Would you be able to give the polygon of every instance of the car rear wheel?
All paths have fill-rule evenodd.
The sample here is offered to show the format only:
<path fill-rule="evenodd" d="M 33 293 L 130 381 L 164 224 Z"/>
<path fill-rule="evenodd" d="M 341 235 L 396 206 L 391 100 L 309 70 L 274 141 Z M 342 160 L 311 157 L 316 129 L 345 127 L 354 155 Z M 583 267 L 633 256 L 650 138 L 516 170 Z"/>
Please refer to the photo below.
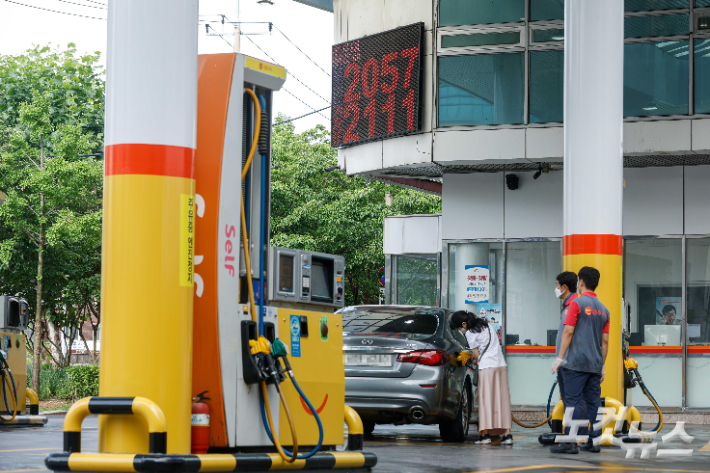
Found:
<path fill-rule="evenodd" d="M 364 436 L 365 435 L 371 435 L 373 432 L 375 428 L 375 422 L 369 421 L 363 421 Z"/>
<path fill-rule="evenodd" d="M 466 383 L 460 401 L 455 418 L 452 420 L 447 419 L 439 423 L 439 428 L 441 437 L 444 442 L 463 442 L 468 438 L 469 424 L 472 401 L 471 390 L 467 381 Z"/>

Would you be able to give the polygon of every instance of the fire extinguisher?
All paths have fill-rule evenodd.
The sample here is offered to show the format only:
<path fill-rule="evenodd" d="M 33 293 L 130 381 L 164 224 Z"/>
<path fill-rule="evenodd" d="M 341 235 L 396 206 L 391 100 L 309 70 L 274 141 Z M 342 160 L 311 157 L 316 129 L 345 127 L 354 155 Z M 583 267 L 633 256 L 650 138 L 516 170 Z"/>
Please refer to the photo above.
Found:
<path fill-rule="evenodd" d="M 209 446 L 209 421 L 210 417 L 209 412 L 209 407 L 203 400 L 212 400 L 204 395 L 209 391 L 204 391 L 192 399 L 191 432 L 191 452 L 194 454 L 203 454 L 207 453 Z"/>

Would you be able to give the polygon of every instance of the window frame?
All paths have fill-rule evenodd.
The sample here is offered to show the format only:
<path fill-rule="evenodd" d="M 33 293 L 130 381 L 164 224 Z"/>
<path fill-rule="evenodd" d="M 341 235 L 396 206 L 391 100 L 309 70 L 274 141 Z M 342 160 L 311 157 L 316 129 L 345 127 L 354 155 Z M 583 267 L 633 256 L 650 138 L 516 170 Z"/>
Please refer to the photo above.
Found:
<path fill-rule="evenodd" d="M 501 347 L 506 348 L 506 338 L 508 325 L 507 320 L 507 309 L 508 247 L 508 243 L 529 242 L 560 242 L 560 256 L 562 261 L 564 261 L 563 248 L 563 238 L 550 237 L 548 238 L 517 238 L 469 239 L 460 239 L 442 240 L 441 267 L 441 307 L 445 310 L 449 310 L 449 295 L 450 291 L 449 282 L 449 268 L 450 246 L 455 245 L 477 243 L 500 243 L 502 246 L 502 276 L 500 281 L 502 294 L 501 299 L 501 312 L 502 310 L 501 322 L 503 326 L 502 333 Z"/>
<path fill-rule="evenodd" d="M 534 30 L 564 29 L 564 20 L 545 20 L 531 21 L 531 0 L 525 0 L 525 22 L 438 27 L 440 0 L 435 4 L 436 52 L 433 63 L 434 85 L 433 95 L 433 132 L 450 131 L 512 129 L 523 129 L 531 127 L 547 128 L 564 126 L 561 122 L 530 123 L 530 53 L 534 51 L 564 50 L 564 41 L 546 42 L 533 42 Z M 524 52 L 524 111 L 523 124 L 439 126 L 439 78 L 438 57 L 509 53 L 512 52 Z M 688 65 L 688 114 L 676 115 L 631 116 L 623 118 L 624 123 L 669 120 L 690 120 L 710 117 L 710 113 L 695 113 L 695 76 L 694 65 L 695 61 L 694 46 L 695 39 L 710 39 L 710 30 L 697 30 L 698 19 L 702 16 L 710 16 L 710 7 L 695 8 L 695 0 L 689 0 L 689 8 L 630 12 L 625 12 L 624 18 L 635 17 L 662 16 L 677 14 L 689 14 L 689 33 L 684 35 L 625 38 L 623 44 L 638 43 L 655 43 L 667 41 L 687 41 L 689 49 Z M 521 29 L 521 43 L 513 45 L 490 45 L 482 46 L 441 48 L 442 36 L 461 34 L 475 34 L 499 32 L 509 32 Z"/>

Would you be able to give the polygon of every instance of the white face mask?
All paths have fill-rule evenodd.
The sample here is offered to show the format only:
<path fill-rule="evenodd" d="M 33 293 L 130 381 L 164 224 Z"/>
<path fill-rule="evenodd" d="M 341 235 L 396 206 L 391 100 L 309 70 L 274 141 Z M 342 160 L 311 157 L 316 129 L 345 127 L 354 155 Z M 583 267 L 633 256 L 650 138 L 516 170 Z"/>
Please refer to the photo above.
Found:
<path fill-rule="evenodd" d="M 556 286 L 555 290 L 555 294 L 556 298 L 560 298 L 562 295 L 562 291 L 558 288 Z"/>

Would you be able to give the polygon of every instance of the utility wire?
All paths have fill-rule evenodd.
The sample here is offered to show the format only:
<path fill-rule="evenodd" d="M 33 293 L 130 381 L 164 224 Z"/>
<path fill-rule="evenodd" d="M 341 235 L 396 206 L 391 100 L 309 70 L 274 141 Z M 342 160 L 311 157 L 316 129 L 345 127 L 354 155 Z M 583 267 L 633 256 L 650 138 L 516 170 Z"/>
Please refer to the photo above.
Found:
<path fill-rule="evenodd" d="M 331 108 L 335 106 L 334 105 L 330 105 L 332 106 L 325 107 L 321 109 L 293 118 L 274 123 L 273 127 L 274 126 L 280 125 L 292 122 L 300 119 Z"/>
<path fill-rule="evenodd" d="M 296 43 L 286 36 L 284 32 L 277 27 L 279 26 L 274 25 L 274 28 L 281 33 L 282 36 L 294 46 L 305 56 L 315 65 L 329 77 L 331 77 L 331 74 L 326 71 L 300 48 Z"/>
<path fill-rule="evenodd" d="M 12 0 L 3 0 L 7 2 L 18 5 L 36 9 L 46 11 L 78 17 L 90 19 L 94 19 L 106 21 L 106 18 L 95 17 L 72 13 L 45 8 L 26 4 L 22 3 Z"/>
<path fill-rule="evenodd" d="M 294 75 L 289 71 L 286 72 L 298 82 L 300 83 L 314 94 L 326 102 L 330 104 L 332 102 L 318 93 Z M 262 48 L 248 36 L 246 34 L 245 37 L 270 59 L 274 62 L 278 64 L 278 62 L 272 57 Z"/>
<path fill-rule="evenodd" d="M 77 3 L 67 0 L 56 0 L 58 1 L 75 5 L 85 7 L 99 9 L 105 10 L 107 9 L 106 7 L 102 7 L 90 5 L 83 4 Z"/>
<path fill-rule="evenodd" d="M 93 3 L 104 6 L 107 6 L 107 4 L 105 3 L 93 0 L 83 0 L 87 2 Z"/>
<path fill-rule="evenodd" d="M 313 112 L 302 116 L 307 116 L 317 112 L 319 114 L 328 121 L 328 117 L 320 113 L 324 110 L 331 108 L 331 106 L 329 106 L 320 110 L 317 110 L 284 87 L 280 90 L 282 90 L 290 95 L 305 105 L 313 111 Z M 248 36 L 245 35 L 246 38 L 259 49 L 269 58 L 275 63 L 278 63 L 260 47 Z M 215 29 L 208 24 L 206 28 L 212 28 L 213 31 L 228 44 L 232 47 L 234 46 Z M 298 78 L 297 80 L 302 83 Z M 295 78 L 292 74 L 290 75 Z"/>

